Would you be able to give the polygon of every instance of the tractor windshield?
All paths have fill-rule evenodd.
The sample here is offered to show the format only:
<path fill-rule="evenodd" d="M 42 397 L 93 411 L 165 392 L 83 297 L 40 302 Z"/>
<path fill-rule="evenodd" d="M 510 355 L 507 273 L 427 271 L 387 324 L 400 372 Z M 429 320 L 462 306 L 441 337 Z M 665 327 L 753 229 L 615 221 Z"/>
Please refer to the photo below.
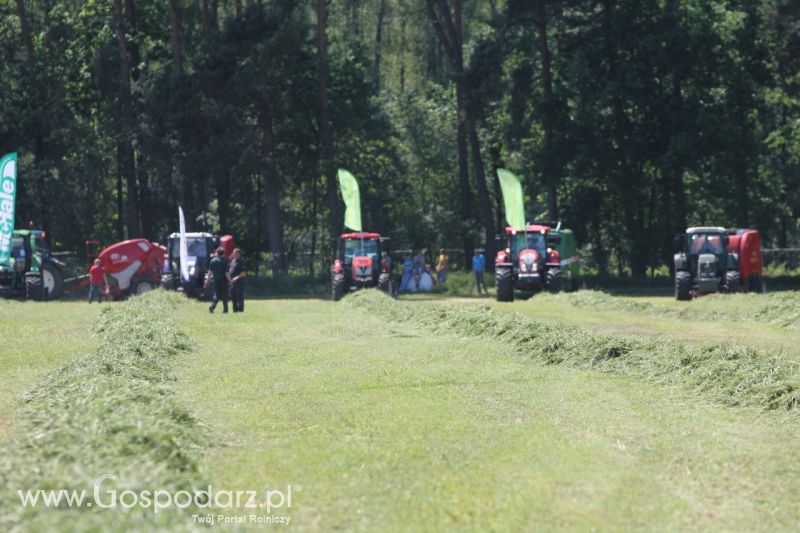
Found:
<path fill-rule="evenodd" d="M 533 249 L 539 252 L 540 256 L 544 256 L 546 247 L 545 238 L 543 234 L 536 232 L 527 233 L 527 239 L 525 233 L 519 233 L 513 237 L 512 257 L 518 257 L 520 252 L 525 249 Z"/>
<path fill-rule="evenodd" d="M 346 239 L 344 242 L 344 261 L 348 263 L 352 262 L 353 257 L 360 256 L 368 256 L 375 261 L 378 259 L 378 241 L 369 239 Z"/>
<path fill-rule="evenodd" d="M 187 255 L 191 257 L 205 257 L 209 256 L 207 247 L 206 238 L 202 237 L 198 238 L 187 238 Z M 180 238 L 173 238 L 171 241 L 171 253 L 173 257 L 178 258 L 180 255 Z"/>
<path fill-rule="evenodd" d="M 690 237 L 690 242 L 689 249 L 691 255 L 708 254 L 720 255 L 725 253 L 725 250 L 722 235 L 718 234 L 692 234 Z"/>

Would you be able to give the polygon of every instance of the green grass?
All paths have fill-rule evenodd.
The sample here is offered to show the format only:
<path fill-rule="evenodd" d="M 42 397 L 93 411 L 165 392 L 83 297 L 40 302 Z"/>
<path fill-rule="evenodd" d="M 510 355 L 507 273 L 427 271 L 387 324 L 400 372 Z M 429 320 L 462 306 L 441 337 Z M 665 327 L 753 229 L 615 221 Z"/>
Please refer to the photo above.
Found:
<path fill-rule="evenodd" d="M 49 370 L 90 350 L 94 342 L 90 327 L 100 309 L 98 305 L 90 306 L 84 302 L 64 303 L 41 303 L 0 300 L 0 336 L 3 340 L 2 356 L 0 356 L 0 444 L 7 440 L 14 423 L 14 413 L 19 404 L 18 396 Z"/>
<path fill-rule="evenodd" d="M 441 305 L 422 300 L 394 302 L 375 291 L 357 293 L 336 304 L 318 299 L 250 300 L 245 315 L 208 314 L 206 305 L 159 293 L 104 307 L 104 313 L 72 318 L 87 304 L 58 303 L 21 308 L 45 325 L 59 322 L 85 356 L 51 354 L 71 347 L 57 338 L 35 339 L 36 352 L 22 352 L 20 361 L 29 361 L 39 350 L 49 360 L 27 374 L 5 368 L 4 376 L 27 376 L 27 391 L 13 427 L 14 437 L 0 453 L 0 524 L 26 530 L 191 529 L 190 511 L 169 513 L 23 509 L 7 493 L 16 487 L 81 488 L 101 473 L 115 473 L 118 488 L 204 488 L 210 484 L 217 490 L 259 490 L 299 485 L 289 514 L 292 528 L 400 531 L 437 530 L 664 529 L 772 530 L 794 528 L 800 519 L 800 452 L 796 405 L 798 363 L 735 343 L 700 347 L 659 339 L 599 335 L 556 319 L 546 322 L 508 312 L 534 305 L 537 299 L 500 306 L 489 300 L 483 305 Z M 548 305 L 612 322 L 638 313 L 580 308 L 553 299 Z M 224 514 L 249 514 L 253 511 L 226 509 Z M 87 324 L 96 321 L 95 336 L 87 334 Z M 758 324 L 788 334 L 787 328 Z"/>
<path fill-rule="evenodd" d="M 399 315 L 387 318 L 380 309 L 391 305 L 383 296 L 363 295 L 378 301 L 362 309 L 346 304 L 302 300 L 249 302 L 245 315 L 209 316 L 202 306 L 183 306 L 177 312 L 198 345 L 191 364 L 179 373 L 183 397 L 207 422 L 221 445 L 210 449 L 203 466 L 217 487 L 257 488 L 301 484 L 291 513 L 295 526 L 308 529 L 431 530 L 450 528 L 509 530 L 565 528 L 580 529 L 765 529 L 793 527 L 800 518 L 795 496 L 800 486 L 800 449 L 785 444 L 800 436 L 797 424 L 777 415 L 764 416 L 760 409 L 715 406 L 702 391 L 653 386 L 635 376 L 615 375 L 563 365 L 543 365 L 537 357 L 520 357 L 517 345 L 487 336 L 475 337 L 468 322 L 432 330 L 429 303 L 399 304 Z"/>
<path fill-rule="evenodd" d="M 152 508 L 135 507 L 126 513 L 121 507 L 109 510 L 94 506 L 50 508 L 44 505 L 26 507 L 21 505 L 17 490 L 58 489 L 91 491 L 96 480 L 105 473 L 114 477 L 103 485 L 104 494 L 109 490 L 179 490 L 202 486 L 196 457 L 204 443 L 204 432 L 193 416 L 177 402 L 172 391 L 174 380 L 171 369 L 176 357 L 190 348 L 189 339 L 169 317 L 185 300 L 179 296 L 158 291 L 122 304 L 105 306 L 94 328 L 98 345 L 95 350 L 48 373 L 45 378 L 26 392 L 13 439 L 5 444 L 0 460 L 0 528 L 23 527 L 30 530 L 106 530 L 112 528 L 170 528 L 187 524 L 185 513 L 171 508 L 155 514 Z M 54 303 L 41 309 L 45 313 L 59 305 Z"/>
<path fill-rule="evenodd" d="M 544 306 L 552 302 L 565 303 L 574 307 L 591 309 L 597 311 L 624 312 L 699 321 L 725 320 L 732 321 L 755 321 L 786 328 L 800 329 L 800 298 L 796 292 L 790 291 L 762 294 L 715 294 L 702 297 L 689 302 L 681 302 L 665 298 L 631 298 L 614 296 L 598 291 L 579 291 L 574 293 L 542 294 L 538 301 Z"/>

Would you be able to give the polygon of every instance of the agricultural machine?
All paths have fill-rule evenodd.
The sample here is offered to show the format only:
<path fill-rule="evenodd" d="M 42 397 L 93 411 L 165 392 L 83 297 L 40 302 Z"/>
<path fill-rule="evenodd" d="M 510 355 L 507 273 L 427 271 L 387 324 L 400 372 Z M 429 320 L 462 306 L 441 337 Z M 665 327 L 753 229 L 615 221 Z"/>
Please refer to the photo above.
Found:
<path fill-rule="evenodd" d="M 689 300 L 694 296 L 718 292 L 738 292 L 740 287 L 740 277 L 737 253 L 729 251 L 730 240 L 727 230 L 721 227 L 690 227 L 683 235 L 675 236 L 675 246 L 678 251 L 674 256 L 675 284 L 675 295 L 677 300 Z"/>
<path fill-rule="evenodd" d="M 151 291 L 159 286 L 162 266 L 166 251 L 162 245 L 139 238 L 120 242 L 106 248 L 97 256 L 110 279 L 109 288 L 109 293 L 115 301 L 129 295 L 136 295 Z M 83 284 L 89 283 L 87 279 Z"/>
<path fill-rule="evenodd" d="M 513 301 L 515 290 L 529 295 L 544 289 L 555 294 L 564 288 L 570 291 L 578 289 L 581 285 L 579 256 L 577 252 L 574 236 L 571 230 L 561 228 L 559 224 L 550 222 L 527 224 L 523 232 L 507 226 L 504 235 L 498 237 L 498 251 L 495 259 L 496 293 L 496 301 Z"/>
<path fill-rule="evenodd" d="M 47 243 L 45 231 L 35 230 L 19 230 L 14 232 L 11 265 L 0 265 L 0 296 L 13 297 L 34 300 L 52 300 L 88 285 L 88 274 L 64 278 L 65 264 L 57 259 Z M 158 286 L 165 250 L 162 246 L 143 239 L 134 239 L 114 244 L 97 253 L 99 241 L 86 241 L 86 248 L 87 272 L 95 259 L 99 259 L 109 278 L 109 295 L 114 299 L 120 299 L 129 294 L 141 294 Z"/>
<path fill-rule="evenodd" d="M 6 264 L 0 264 L 0 297 L 29 299 L 36 300 L 55 299 L 61 296 L 64 291 L 64 279 L 63 270 L 66 265 L 54 256 L 46 239 L 46 232 L 38 230 L 14 230 L 12 238 L 12 252 L 11 261 Z"/>
<path fill-rule="evenodd" d="M 388 257 L 384 257 L 383 246 L 389 240 L 381 237 L 379 233 L 366 233 L 361 232 L 341 234 L 339 238 L 337 255 L 332 266 L 332 297 L 334 301 L 338 301 L 348 292 L 362 288 L 377 287 L 381 290 L 391 295 L 393 291 Z"/>
<path fill-rule="evenodd" d="M 727 230 L 728 240 L 727 251 L 736 255 L 738 262 L 740 281 L 739 290 L 743 292 L 763 292 L 762 272 L 763 264 L 760 235 L 757 229 L 749 229 L 733 228 Z"/>
<path fill-rule="evenodd" d="M 168 258 L 162 276 L 162 284 L 166 289 L 182 291 L 189 296 L 205 299 L 211 298 L 211 287 L 206 287 L 205 280 L 209 263 L 213 253 L 219 247 L 224 247 L 226 258 L 230 259 L 235 247 L 235 241 L 231 235 L 217 236 L 207 233 L 194 232 L 196 233 L 186 233 L 188 278 L 184 278 L 181 273 L 180 240 L 180 233 L 172 233 L 168 238 Z"/>

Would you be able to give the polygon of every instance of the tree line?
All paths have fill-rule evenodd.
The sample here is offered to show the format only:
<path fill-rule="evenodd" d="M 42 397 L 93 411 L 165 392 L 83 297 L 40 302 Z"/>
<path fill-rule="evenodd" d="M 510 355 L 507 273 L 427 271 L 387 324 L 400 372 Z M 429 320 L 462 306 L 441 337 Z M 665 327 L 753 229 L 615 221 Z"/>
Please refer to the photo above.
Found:
<path fill-rule="evenodd" d="M 17 222 L 33 220 L 61 247 L 78 249 L 88 237 L 108 242 L 139 236 L 159 240 L 177 228 L 177 205 L 184 207 L 191 230 L 233 233 L 246 250 L 268 252 L 274 271 L 282 272 L 330 255 L 334 236 L 342 229 L 335 169 L 346 167 L 360 180 L 365 228 L 392 236 L 396 247 L 460 247 L 466 252 L 479 245 L 490 254 L 504 221 L 496 168 L 508 168 L 523 177 L 528 218 L 559 220 L 572 229 L 598 272 L 642 275 L 669 262 L 673 235 L 691 225 L 755 226 L 771 246 L 797 244 L 800 222 L 800 4 L 790 0 L 116 0 L 8 0 L 0 5 L 0 149 L 21 154 Z"/>

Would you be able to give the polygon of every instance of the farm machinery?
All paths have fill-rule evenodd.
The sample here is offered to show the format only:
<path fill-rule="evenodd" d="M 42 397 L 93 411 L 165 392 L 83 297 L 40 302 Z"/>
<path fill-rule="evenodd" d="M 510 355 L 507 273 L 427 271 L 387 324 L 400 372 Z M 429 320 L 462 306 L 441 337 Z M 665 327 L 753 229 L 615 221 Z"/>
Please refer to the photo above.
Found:
<path fill-rule="evenodd" d="M 693 297 L 716 292 L 726 292 L 731 293 L 739 291 L 741 278 L 739 270 L 738 252 L 729 251 L 730 241 L 728 231 L 721 227 L 691 227 L 682 235 L 675 236 L 675 246 L 678 251 L 674 254 L 675 294 L 677 300 L 689 300 Z"/>
<path fill-rule="evenodd" d="M 572 230 L 560 228 L 560 224 L 549 222 L 526 224 L 524 232 L 507 226 L 504 235 L 498 237 L 498 251 L 495 258 L 496 296 L 497 301 L 513 302 L 516 290 L 528 296 L 543 289 L 555 294 L 564 288 L 569 291 L 576 290 L 581 286 L 580 263 Z"/>
<path fill-rule="evenodd" d="M 175 290 L 183 292 L 189 296 L 205 299 L 211 298 L 211 289 L 205 282 L 209 263 L 214 251 L 221 246 L 225 251 L 226 258 L 230 259 L 236 245 L 232 235 L 217 236 L 204 232 L 185 233 L 187 249 L 187 268 L 188 278 L 181 273 L 180 233 L 171 233 L 167 239 L 168 256 L 161 279 L 162 286 L 169 290 Z"/>
<path fill-rule="evenodd" d="M 47 244 L 45 231 L 36 230 L 16 230 L 13 237 L 12 260 L 11 265 L 0 265 L 0 296 L 41 301 L 53 300 L 82 288 L 89 283 L 88 274 L 76 275 L 65 279 L 66 264 L 58 259 Z M 114 244 L 97 253 L 99 241 L 85 241 L 86 273 L 95 259 L 99 259 L 109 278 L 109 294 L 114 299 L 120 299 L 129 294 L 141 294 L 158 286 L 160 273 L 165 251 L 162 246 L 143 239 L 134 239 Z"/>
<path fill-rule="evenodd" d="M 738 265 L 740 279 L 739 290 L 743 292 L 761 292 L 764 288 L 762 278 L 763 261 L 761 250 L 761 240 L 758 230 L 752 229 L 731 228 L 727 230 L 728 236 L 727 251 L 735 255 Z"/>
<path fill-rule="evenodd" d="M 390 269 L 390 261 L 383 248 L 388 239 L 382 237 L 377 233 L 358 232 L 341 234 L 338 241 L 337 254 L 331 269 L 332 291 L 332 299 L 337 302 L 348 292 L 362 288 L 377 287 L 381 290 L 391 295 L 393 291 Z"/>
<path fill-rule="evenodd" d="M 12 247 L 11 260 L 5 264 L 0 264 L 0 296 L 8 298 L 19 298 L 36 300 L 55 299 L 61 296 L 64 291 L 64 277 L 63 270 L 66 265 L 54 256 L 46 239 L 46 232 L 39 230 L 14 230 L 12 237 Z"/>

